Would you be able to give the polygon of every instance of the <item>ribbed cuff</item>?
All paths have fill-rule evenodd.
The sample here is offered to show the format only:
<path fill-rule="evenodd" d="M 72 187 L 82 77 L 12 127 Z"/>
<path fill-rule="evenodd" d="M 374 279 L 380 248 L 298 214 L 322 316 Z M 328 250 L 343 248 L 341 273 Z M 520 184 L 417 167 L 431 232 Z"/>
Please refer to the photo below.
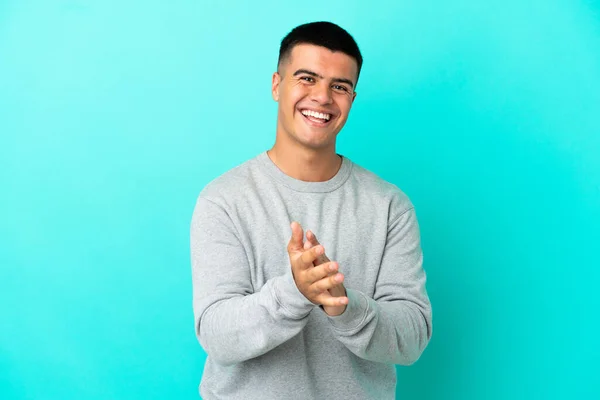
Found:
<path fill-rule="evenodd" d="M 349 331 L 358 328 L 366 318 L 368 310 L 368 300 L 365 295 L 358 291 L 346 288 L 346 296 L 348 297 L 349 301 L 345 311 L 341 314 L 337 316 L 329 316 L 329 321 L 336 330 L 343 331 Z"/>
<path fill-rule="evenodd" d="M 316 305 L 308 300 L 298 289 L 290 270 L 278 280 L 276 285 L 274 285 L 274 292 L 277 300 L 281 307 L 289 313 L 289 318 L 301 319 L 307 316 L 316 306 Z"/>

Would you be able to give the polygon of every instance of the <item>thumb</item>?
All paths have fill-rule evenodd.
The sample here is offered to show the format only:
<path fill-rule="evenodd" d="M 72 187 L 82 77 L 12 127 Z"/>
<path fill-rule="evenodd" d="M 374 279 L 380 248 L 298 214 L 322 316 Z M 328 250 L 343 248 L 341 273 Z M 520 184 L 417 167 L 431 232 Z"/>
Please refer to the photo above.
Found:
<path fill-rule="evenodd" d="M 303 251 L 303 231 L 301 225 L 295 221 L 291 223 L 292 235 L 288 245 L 288 251 Z"/>

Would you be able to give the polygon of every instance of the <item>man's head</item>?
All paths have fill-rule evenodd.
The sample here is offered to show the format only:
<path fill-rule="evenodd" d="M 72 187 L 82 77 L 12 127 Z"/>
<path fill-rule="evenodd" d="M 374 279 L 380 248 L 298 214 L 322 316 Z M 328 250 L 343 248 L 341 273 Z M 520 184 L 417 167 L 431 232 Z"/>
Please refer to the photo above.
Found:
<path fill-rule="evenodd" d="M 337 25 L 327 22 L 315 22 L 296 27 L 282 40 L 279 54 L 278 69 L 273 75 L 272 88 L 273 98 L 279 103 L 277 131 L 282 140 L 291 140 L 311 149 L 335 148 L 336 135 L 344 126 L 356 94 L 355 90 L 362 64 L 362 57 L 356 43 L 350 34 Z"/>
<path fill-rule="evenodd" d="M 282 40 L 279 52 L 278 65 L 278 70 L 284 60 L 285 61 L 290 56 L 293 49 L 296 45 L 303 44 L 310 44 L 327 48 L 331 51 L 344 53 L 354 59 L 357 65 L 357 75 L 355 79 L 355 85 L 358 80 L 363 61 L 360 51 L 357 44 L 351 35 L 345 30 L 339 26 L 330 22 L 314 22 L 301 25 L 295 28 Z"/>

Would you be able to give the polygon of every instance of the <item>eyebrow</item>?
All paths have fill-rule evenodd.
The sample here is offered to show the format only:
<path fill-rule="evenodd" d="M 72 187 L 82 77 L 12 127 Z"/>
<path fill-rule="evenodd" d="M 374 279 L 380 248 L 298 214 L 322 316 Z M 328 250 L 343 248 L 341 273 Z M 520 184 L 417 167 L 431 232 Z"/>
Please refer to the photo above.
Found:
<path fill-rule="evenodd" d="M 296 76 L 301 74 L 305 74 L 322 79 L 324 78 L 324 77 L 312 71 L 305 69 L 298 69 L 298 70 L 294 72 L 293 76 Z M 351 88 L 354 88 L 354 85 L 352 81 L 348 79 L 344 78 L 333 78 L 332 81 L 334 82 L 345 83 L 351 86 Z"/>

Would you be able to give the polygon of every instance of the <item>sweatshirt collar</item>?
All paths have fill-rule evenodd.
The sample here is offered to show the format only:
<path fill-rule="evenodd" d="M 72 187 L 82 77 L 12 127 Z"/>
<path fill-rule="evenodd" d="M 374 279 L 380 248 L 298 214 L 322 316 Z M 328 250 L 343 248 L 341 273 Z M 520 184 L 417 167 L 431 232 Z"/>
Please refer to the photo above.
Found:
<path fill-rule="evenodd" d="M 338 154 L 342 159 L 342 164 L 336 175 L 327 181 L 317 182 L 309 182 L 296 179 L 286 174 L 277 167 L 275 163 L 271 160 L 266 150 L 257 157 L 265 171 L 279 182 L 291 189 L 300 192 L 324 193 L 333 191 L 343 185 L 348 178 L 352 169 L 352 161 L 342 155 Z"/>

